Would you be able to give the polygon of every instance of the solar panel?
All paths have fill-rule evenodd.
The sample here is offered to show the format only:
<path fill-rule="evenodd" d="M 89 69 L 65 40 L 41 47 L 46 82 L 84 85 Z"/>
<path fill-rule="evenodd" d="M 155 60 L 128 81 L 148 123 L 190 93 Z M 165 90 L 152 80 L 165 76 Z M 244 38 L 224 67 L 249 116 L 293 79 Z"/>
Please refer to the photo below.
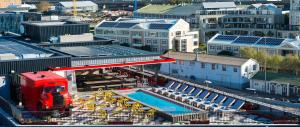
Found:
<path fill-rule="evenodd" d="M 239 37 L 232 43 L 245 44 L 253 44 L 257 42 L 260 38 L 258 37 Z"/>
<path fill-rule="evenodd" d="M 121 28 L 129 28 L 139 23 L 119 23 L 114 27 Z"/>
<path fill-rule="evenodd" d="M 24 45 L 16 42 L 5 39 L 0 39 L 0 54 L 10 53 L 15 54 L 15 55 L 20 57 L 24 55 L 25 54 L 32 54 L 30 55 L 34 54 L 38 55 L 43 54 L 47 54 L 47 53 L 30 47 Z"/>
<path fill-rule="evenodd" d="M 99 27 L 113 27 L 118 24 L 115 22 L 103 22 L 102 25 L 101 23 Z"/>
<path fill-rule="evenodd" d="M 236 39 L 237 37 L 238 36 L 228 35 L 219 35 L 214 39 L 217 40 L 230 41 L 232 41 Z"/>
<path fill-rule="evenodd" d="M 150 24 L 149 29 L 165 29 L 166 30 L 172 27 L 174 25 L 172 24 L 152 24 L 154 23 Z"/>
<path fill-rule="evenodd" d="M 284 39 L 270 38 L 262 38 L 262 40 L 261 38 L 257 44 L 259 45 L 263 45 L 276 46 L 281 44 L 284 40 Z"/>

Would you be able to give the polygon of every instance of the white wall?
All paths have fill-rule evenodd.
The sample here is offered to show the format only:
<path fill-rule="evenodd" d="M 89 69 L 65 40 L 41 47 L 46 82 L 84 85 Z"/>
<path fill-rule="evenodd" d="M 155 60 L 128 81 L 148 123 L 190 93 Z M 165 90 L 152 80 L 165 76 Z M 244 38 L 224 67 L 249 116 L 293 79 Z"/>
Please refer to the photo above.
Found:
<path fill-rule="evenodd" d="M 212 64 L 210 63 L 205 63 L 205 68 L 201 68 L 201 62 L 197 61 L 183 61 L 183 65 L 182 63 L 181 65 L 178 59 L 176 63 L 166 63 L 161 65 L 160 72 L 167 74 L 177 75 L 186 77 L 187 78 L 191 78 L 189 77 L 194 76 L 201 81 L 208 80 L 212 81 L 214 85 L 218 85 L 231 88 L 240 89 L 247 87 L 244 85 L 250 80 L 247 78 L 243 77 L 241 69 L 239 66 L 225 65 L 226 69 L 226 71 L 222 71 L 222 64 L 216 64 L 216 66 L 215 70 L 212 70 Z M 177 74 L 173 73 L 172 74 L 172 70 L 177 70 Z M 237 68 L 237 72 L 234 72 L 234 68 Z"/>

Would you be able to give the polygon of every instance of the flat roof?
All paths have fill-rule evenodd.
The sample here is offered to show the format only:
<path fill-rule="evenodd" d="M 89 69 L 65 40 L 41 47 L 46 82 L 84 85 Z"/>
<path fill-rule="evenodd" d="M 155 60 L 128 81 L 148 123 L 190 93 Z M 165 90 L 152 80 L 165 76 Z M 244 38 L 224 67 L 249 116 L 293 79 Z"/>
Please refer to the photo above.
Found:
<path fill-rule="evenodd" d="M 204 8 L 207 9 L 214 9 L 219 8 L 217 9 L 232 8 L 236 8 L 236 6 L 234 2 L 204 2 L 202 3 Z"/>
<path fill-rule="evenodd" d="M 174 5 L 157 5 L 159 4 L 151 5 L 152 4 L 148 5 L 138 10 L 138 13 L 153 13 L 162 14 L 167 12 L 176 7 L 178 6 Z"/>
<path fill-rule="evenodd" d="M 180 6 L 170 5 L 148 5 L 138 10 L 138 13 L 143 13 L 160 14 L 173 15 L 188 16 L 196 13 L 197 10 L 201 10 L 202 9 L 201 6 L 197 5 L 184 5 Z"/>
<path fill-rule="evenodd" d="M 118 20 L 114 21 L 104 21 L 102 22 L 97 25 L 97 28 L 121 28 L 126 29 L 130 28 L 137 29 L 152 29 L 167 30 L 171 28 L 180 20 L 183 20 L 181 19 L 142 19 L 124 18 L 119 18 Z"/>
<path fill-rule="evenodd" d="M 78 46 L 60 47 L 52 47 L 52 49 L 53 49 L 66 54 L 71 55 L 74 57 L 110 57 L 127 56 L 146 55 L 159 55 L 159 54 L 146 51 L 142 50 L 135 49 L 133 48 L 116 45 L 87 45 L 85 46 Z"/>
<path fill-rule="evenodd" d="M 54 53 L 37 47 L 15 39 L 7 37 L 0 37 L 0 54 L 13 54 L 17 57 L 12 59 L 21 59 L 34 58 L 39 58 L 50 57 L 55 54 Z M 11 59 L 7 59 L 7 60 L 11 60 Z M 2 61 L 1 59 L 0 61 Z"/>
<path fill-rule="evenodd" d="M 217 56 L 213 55 L 199 54 L 198 54 L 198 59 L 200 62 L 211 63 L 222 64 L 229 65 L 240 66 L 242 65 L 250 59 L 237 58 L 233 57 Z M 191 53 L 175 52 L 171 51 L 163 55 L 166 57 L 168 57 L 173 58 L 179 60 L 196 60 L 196 55 L 195 53 Z"/>
<path fill-rule="evenodd" d="M 76 25 L 81 24 L 85 24 L 89 25 L 86 23 L 81 22 L 69 21 L 29 21 L 21 23 L 24 24 L 28 25 L 41 26 L 54 26 L 69 25 Z"/>
<path fill-rule="evenodd" d="M 291 74 L 283 73 L 267 72 L 266 80 L 269 81 L 273 81 L 280 82 L 291 83 L 289 84 L 300 86 L 300 76 L 293 75 Z M 265 80 L 265 73 L 263 72 L 259 72 L 251 79 L 261 80 Z"/>

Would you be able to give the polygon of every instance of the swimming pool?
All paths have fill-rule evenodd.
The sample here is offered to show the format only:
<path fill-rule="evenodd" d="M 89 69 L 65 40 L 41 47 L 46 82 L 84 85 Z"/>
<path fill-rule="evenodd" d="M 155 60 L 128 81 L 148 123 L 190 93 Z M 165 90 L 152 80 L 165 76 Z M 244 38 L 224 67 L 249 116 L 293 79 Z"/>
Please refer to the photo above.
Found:
<path fill-rule="evenodd" d="M 194 111 L 190 109 L 184 107 L 178 104 L 174 103 L 168 101 L 155 96 L 150 94 L 143 91 L 137 91 L 133 93 L 127 95 L 128 97 L 146 104 L 152 107 L 156 108 L 161 111 L 167 113 L 171 115 L 178 115 L 190 113 L 193 113 Z"/>

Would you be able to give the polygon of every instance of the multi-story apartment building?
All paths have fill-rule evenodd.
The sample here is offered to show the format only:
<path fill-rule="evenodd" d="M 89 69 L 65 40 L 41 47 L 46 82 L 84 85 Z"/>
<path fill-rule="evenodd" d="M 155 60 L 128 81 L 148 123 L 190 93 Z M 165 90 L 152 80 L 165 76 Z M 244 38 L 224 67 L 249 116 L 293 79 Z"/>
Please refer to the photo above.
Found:
<path fill-rule="evenodd" d="M 281 13 L 281 9 L 277 8 L 277 6 L 273 4 L 253 4 L 249 6 L 238 6 L 231 2 L 205 2 L 201 5 L 203 5 L 203 9 L 196 12 L 196 16 L 198 17 L 199 22 L 199 26 L 201 35 L 200 35 L 203 40 L 207 41 L 217 33 L 229 35 L 244 35 L 265 36 L 265 35 L 272 36 L 276 36 L 276 28 L 284 24 L 283 16 Z"/>
<path fill-rule="evenodd" d="M 146 46 L 150 47 L 150 50 L 154 52 L 164 52 L 170 49 L 173 49 L 177 51 L 186 52 L 193 52 L 196 47 L 197 49 L 199 44 L 198 39 L 198 31 L 191 31 L 188 23 L 181 19 L 177 20 L 155 19 L 130 19 L 120 18 L 115 21 L 103 21 L 96 26 L 95 35 L 96 37 L 112 39 L 118 40 L 121 44 L 126 43 L 133 47 L 137 47 L 140 48 Z"/>
<path fill-rule="evenodd" d="M 273 38 L 267 37 L 247 36 L 226 35 L 224 35 L 216 34 L 215 36 L 210 39 L 207 43 L 208 46 L 207 49 L 208 54 L 217 54 L 223 51 L 227 51 L 231 52 L 236 56 L 240 56 L 240 49 L 244 47 L 250 47 L 255 49 L 258 51 L 265 51 L 270 55 L 276 55 L 274 54 L 285 56 L 289 54 L 292 54 L 300 56 L 300 40 L 295 39 L 291 39 Z"/>
<path fill-rule="evenodd" d="M 293 26 L 297 26 L 297 28 L 300 28 L 300 1 L 298 0 L 289 0 L 291 1 L 290 4 L 291 2 L 290 7 L 290 25 Z"/>
<path fill-rule="evenodd" d="M 167 5 L 149 5 L 138 10 L 138 18 L 181 18 L 189 22 L 192 28 L 199 30 L 200 40 L 204 43 L 217 33 L 231 35 L 240 35 L 263 36 L 267 36 L 285 38 L 292 38 L 296 36 L 300 33 L 298 30 L 291 30 L 288 24 L 284 20 L 284 15 L 282 14 L 282 10 L 273 4 L 260 4 L 242 5 L 238 5 L 233 2 L 202 2 L 201 4 L 187 5 L 179 5 L 175 6 Z"/>
<path fill-rule="evenodd" d="M 230 57 L 219 56 L 202 54 L 188 53 L 173 52 L 169 52 L 165 54 L 166 57 L 175 58 L 177 63 L 166 63 L 161 65 L 160 71 L 161 73 L 184 77 L 192 80 L 196 80 L 204 83 L 206 79 L 212 82 L 211 86 L 212 85 L 222 86 L 225 87 L 237 89 L 241 89 L 249 87 L 249 79 L 256 74 L 259 70 L 259 65 L 257 61 L 252 59 L 246 59 Z"/>

